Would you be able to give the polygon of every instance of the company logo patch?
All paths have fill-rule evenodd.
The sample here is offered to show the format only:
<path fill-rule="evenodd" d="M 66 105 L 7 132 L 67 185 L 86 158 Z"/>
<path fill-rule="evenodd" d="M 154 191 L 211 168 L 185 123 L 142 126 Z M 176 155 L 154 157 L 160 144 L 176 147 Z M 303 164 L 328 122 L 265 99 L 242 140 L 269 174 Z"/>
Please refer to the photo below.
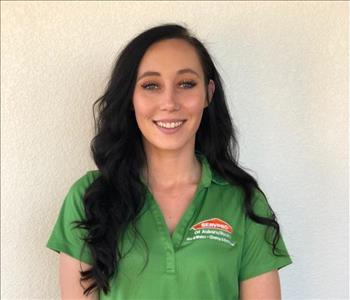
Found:
<path fill-rule="evenodd" d="M 208 239 L 215 240 L 221 242 L 227 243 L 234 247 L 235 243 L 232 239 L 233 229 L 231 225 L 224 221 L 218 218 L 212 218 L 210 219 L 201 221 L 191 227 L 189 236 L 186 239 L 186 241 L 191 241 L 203 239 Z"/>
<path fill-rule="evenodd" d="M 197 230 L 202 229 L 215 229 L 222 230 L 230 234 L 234 231 L 233 230 L 231 226 L 229 224 L 222 220 L 218 218 L 213 218 L 208 220 L 202 221 L 192 226 L 191 229 Z"/>

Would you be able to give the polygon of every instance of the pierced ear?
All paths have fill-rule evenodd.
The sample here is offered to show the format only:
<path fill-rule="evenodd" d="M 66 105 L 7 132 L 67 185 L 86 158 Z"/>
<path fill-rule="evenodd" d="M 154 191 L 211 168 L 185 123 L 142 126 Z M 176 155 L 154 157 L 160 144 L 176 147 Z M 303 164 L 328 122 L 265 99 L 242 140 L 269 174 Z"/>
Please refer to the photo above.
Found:
<path fill-rule="evenodd" d="M 208 85 L 208 101 L 210 105 L 215 89 L 215 84 L 213 80 L 211 79 L 210 78 Z"/>

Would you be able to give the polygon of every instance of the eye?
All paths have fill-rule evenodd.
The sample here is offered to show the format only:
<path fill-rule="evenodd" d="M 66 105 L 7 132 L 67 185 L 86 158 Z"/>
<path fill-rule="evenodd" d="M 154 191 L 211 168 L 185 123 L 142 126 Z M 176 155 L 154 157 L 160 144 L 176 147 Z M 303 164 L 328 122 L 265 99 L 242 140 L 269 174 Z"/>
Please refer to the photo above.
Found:
<path fill-rule="evenodd" d="M 154 83 L 148 82 L 141 85 L 142 88 L 147 90 L 151 90 L 155 89 L 154 87 L 158 86 Z"/>
<path fill-rule="evenodd" d="M 186 89 L 190 89 L 196 86 L 196 82 L 195 82 L 192 80 L 184 80 L 179 83 L 180 86 Z M 154 90 L 159 89 L 159 85 L 158 87 L 157 83 L 151 82 L 147 82 L 143 84 L 142 83 L 141 87 L 146 90 Z"/>
<path fill-rule="evenodd" d="M 186 89 L 190 89 L 194 87 L 196 84 L 196 82 L 192 81 L 182 81 L 180 84 L 180 86 L 182 86 Z"/>

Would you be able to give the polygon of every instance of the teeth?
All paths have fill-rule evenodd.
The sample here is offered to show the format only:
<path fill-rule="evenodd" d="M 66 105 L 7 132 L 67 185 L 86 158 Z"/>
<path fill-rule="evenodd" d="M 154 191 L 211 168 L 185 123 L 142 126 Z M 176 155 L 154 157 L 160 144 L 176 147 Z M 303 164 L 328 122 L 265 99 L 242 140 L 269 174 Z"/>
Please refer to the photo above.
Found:
<path fill-rule="evenodd" d="M 184 122 L 182 121 L 180 122 L 173 122 L 169 123 L 157 122 L 156 123 L 158 126 L 166 128 L 173 128 L 178 127 Z"/>

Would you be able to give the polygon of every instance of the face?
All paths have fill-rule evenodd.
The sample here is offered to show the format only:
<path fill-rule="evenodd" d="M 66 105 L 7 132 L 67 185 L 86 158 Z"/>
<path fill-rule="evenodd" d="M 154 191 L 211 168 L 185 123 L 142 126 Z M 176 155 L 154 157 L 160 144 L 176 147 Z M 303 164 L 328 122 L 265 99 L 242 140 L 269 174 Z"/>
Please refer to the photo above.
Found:
<path fill-rule="evenodd" d="M 136 83 L 133 95 L 133 105 L 138 126 L 143 136 L 143 142 L 146 149 L 176 151 L 185 148 L 191 148 L 194 152 L 195 140 L 195 136 L 200 124 L 204 108 L 208 105 L 206 91 L 210 100 L 214 91 L 214 82 L 210 80 L 209 85 L 205 87 L 204 74 L 198 56 L 193 46 L 181 39 L 169 39 L 155 43 L 147 50 L 140 63 L 137 75 Z M 163 128 L 165 127 L 176 127 L 174 128 Z"/>

